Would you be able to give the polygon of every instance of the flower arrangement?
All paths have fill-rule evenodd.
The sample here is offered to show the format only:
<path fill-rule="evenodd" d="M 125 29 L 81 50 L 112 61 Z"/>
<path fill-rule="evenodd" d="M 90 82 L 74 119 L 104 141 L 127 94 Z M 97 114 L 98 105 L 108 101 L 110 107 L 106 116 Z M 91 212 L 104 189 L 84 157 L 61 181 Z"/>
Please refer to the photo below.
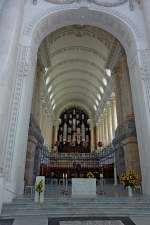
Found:
<path fill-rule="evenodd" d="M 121 178 L 120 179 L 123 184 L 125 187 L 129 187 L 134 188 L 137 183 L 137 178 L 138 180 L 137 174 L 133 171 L 129 171 L 129 172 L 122 174 Z"/>
<path fill-rule="evenodd" d="M 87 174 L 87 178 L 94 178 L 94 176 L 92 172 L 88 172 Z"/>
<path fill-rule="evenodd" d="M 39 202 L 40 200 L 40 194 L 44 191 L 44 187 L 43 180 L 40 180 L 38 184 L 36 184 L 35 189 L 36 193 L 37 191 L 39 195 Z"/>

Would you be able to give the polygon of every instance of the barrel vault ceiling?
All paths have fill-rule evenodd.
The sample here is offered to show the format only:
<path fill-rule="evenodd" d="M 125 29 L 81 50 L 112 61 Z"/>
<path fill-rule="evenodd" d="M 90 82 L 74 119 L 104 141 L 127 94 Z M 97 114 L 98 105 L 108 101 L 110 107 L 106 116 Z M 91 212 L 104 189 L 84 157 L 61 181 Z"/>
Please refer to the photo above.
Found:
<path fill-rule="evenodd" d="M 45 86 L 45 92 L 48 98 L 49 104 L 49 109 L 55 116 L 62 107 L 63 109 L 70 104 L 79 105 L 86 109 L 88 109 L 92 117 L 96 116 L 104 105 L 105 100 L 112 89 L 111 75 L 106 70 L 114 49 L 119 43 L 112 35 L 96 27 L 90 26 L 85 26 L 73 25 L 71 26 L 64 27 L 52 33 L 44 39 L 39 49 L 38 56 L 38 62 L 43 69 Z"/>

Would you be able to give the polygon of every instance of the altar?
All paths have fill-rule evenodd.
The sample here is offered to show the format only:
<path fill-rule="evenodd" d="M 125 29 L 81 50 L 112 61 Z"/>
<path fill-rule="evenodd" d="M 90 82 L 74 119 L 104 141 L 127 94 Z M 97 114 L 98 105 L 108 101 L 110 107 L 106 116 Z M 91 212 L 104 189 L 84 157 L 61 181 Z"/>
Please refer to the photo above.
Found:
<path fill-rule="evenodd" d="M 85 197 L 87 198 L 96 197 L 96 179 L 94 178 L 72 178 L 72 197 Z"/>

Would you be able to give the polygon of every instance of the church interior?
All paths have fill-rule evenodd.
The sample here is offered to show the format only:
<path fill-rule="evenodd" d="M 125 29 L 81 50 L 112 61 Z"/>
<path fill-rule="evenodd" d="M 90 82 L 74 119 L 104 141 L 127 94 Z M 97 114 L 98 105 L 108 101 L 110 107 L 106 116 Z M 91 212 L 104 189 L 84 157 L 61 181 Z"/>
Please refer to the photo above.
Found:
<path fill-rule="evenodd" d="M 0 0 L 0 139 L 0 225 L 150 225 L 150 149 L 150 28 L 150 0 Z"/>
<path fill-rule="evenodd" d="M 103 30 L 93 26 L 86 26 L 73 25 L 59 29 L 52 33 L 44 39 L 39 48 L 37 65 L 32 102 L 32 105 L 28 138 L 25 175 L 25 185 L 34 185 L 36 175 L 43 175 L 48 179 L 52 178 L 59 179 L 63 177 L 63 174 L 67 174 L 70 179 L 77 176 L 76 171 L 77 167 L 80 167 L 80 176 L 85 178 L 87 173 L 91 171 L 98 178 L 102 170 L 105 178 L 114 179 L 119 180 L 120 175 L 124 172 L 130 170 L 137 171 L 140 183 L 140 171 L 138 147 L 131 90 L 127 61 L 125 52 L 119 41 L 109 33 Z M 113 70 L 110 70 L 113 56 L 118 51 L 118 57 Z"/>

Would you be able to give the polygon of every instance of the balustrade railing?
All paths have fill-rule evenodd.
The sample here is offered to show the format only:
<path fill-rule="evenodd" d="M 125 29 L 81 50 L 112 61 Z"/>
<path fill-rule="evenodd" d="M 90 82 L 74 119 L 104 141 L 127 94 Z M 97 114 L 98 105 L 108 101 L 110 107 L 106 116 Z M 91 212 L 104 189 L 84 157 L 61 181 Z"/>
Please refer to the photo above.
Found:
<path fill-rule="evenodd" d="M 114 150 L 113 146 L 108 146 L 105 148 L 103 148 L 100 152 L 96 153 L 97 152 L 91 153 L 54 153 L 44 152 L 44 150 L 41 154 L 41 162 L 42 164 L 46 164 L 50 167 L 68 167 L 72 168 L 74 167 L 74 163 L 77 163 L 82 165 L 82 167 L 98 167 L 102 164 L 112 164 L 113 162 L 114 155 L 115 149 Z"/>

